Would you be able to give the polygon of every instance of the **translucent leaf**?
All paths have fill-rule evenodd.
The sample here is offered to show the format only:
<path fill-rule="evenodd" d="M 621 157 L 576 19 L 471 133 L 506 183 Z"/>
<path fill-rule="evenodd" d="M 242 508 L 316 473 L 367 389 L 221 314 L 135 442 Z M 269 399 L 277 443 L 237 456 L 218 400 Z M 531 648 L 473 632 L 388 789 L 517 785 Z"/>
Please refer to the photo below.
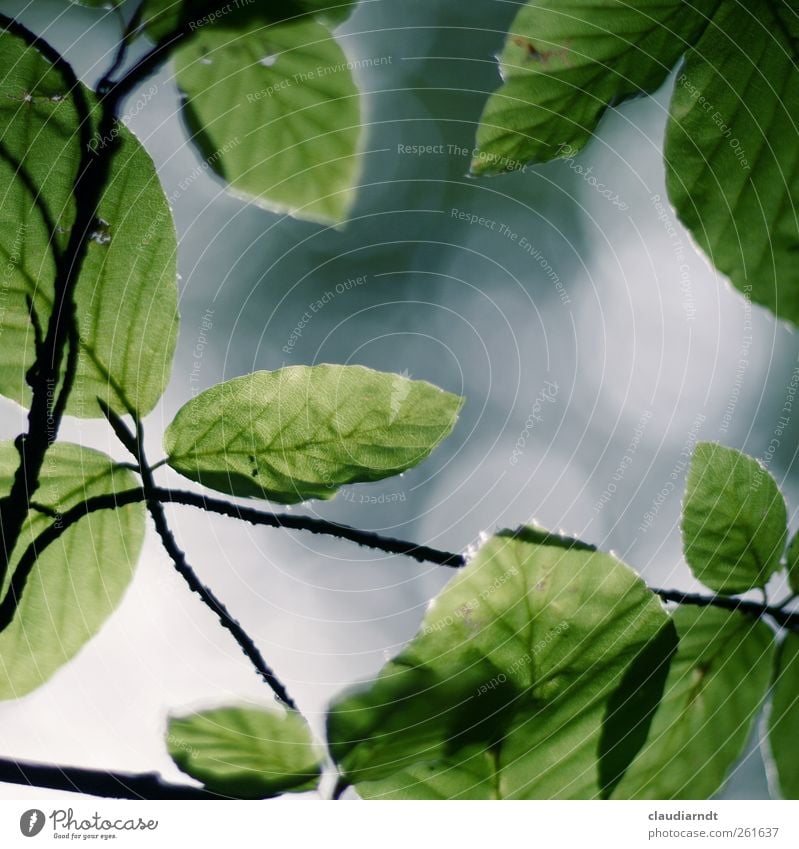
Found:
<path fill-rule="evenodd" d="M 799 19 L 787 3 L 765 3 L 754 12 L 747 4 L 724 3 L 686 60 L 676 84 L 667 131 L 665 152 L 669 195 L 685 225 L 715 265 L 751 300 L 770 309 L 779 317 L 799 324 L 799 221 L 796 210 L 799 203 L 799 133 L 795 119 L 799 111 L 799 75 L 796 64 L 796 45 L 799 38 Z"/>
<path fill-rule="evenodd" d="M 307 18 L 264 27 L 262 20 L 245 21 L 234 31 L 214 26 L 201 27 L 176 53 L 177 83 L 186 96 L 184 111 L 195 140 L 209 165 L 227 182 L 231 193 L 273 210 L 324 223 L 335 223 L 346 217 L 359 171 L 358 144 L 360 132 L 360 98 L 345 54 L 324 24 Z"/>
<path fill-rule="evenodd" d="M 516 170 L 529 161 L 545 161 L 560 155 L 572 155 L 588 142 L 606 108 L 640 93 L 658 89 L 688 45 L 696 40 L 707 25 L 707 17 L 719 4 L 719 0 L 699 0 L 690 4 L 675 0 L 641 0 L 633 4 L 619 0 L 530 0 L 516 15 L 499 60 L 503 85 L 490 97 L 483 112 L 477 134 L 478 153 L 471 168 L 476 173 Z"/>
<path fill-rule="evenodd" d="M 708 799 L 721 788 L 731 769 L 743 752 L 769 686 L 774 650 L 774 634 L 764 623 L 740 614 L 709 607 L 681 606 L 673 616 L 680 638 L 678 653 L 672 663 L 663 698 L 653 720 L 647 742 L 617 787 L 614 798 L 683 799 Z"/>
<path fill-rule="evenodd" d="M 633 572 L 617 559 L 576 542 L 528 528 L 492 538 L 431 604 L 419 633 L 401 654 L 385 666 L 376 680 L 334 701 L 328 717 L 328 745 L 343 774 L 363 796 L 373 798 L 506 798 L 523 799 L 592 798 L 602 795 L 604 780 L 600 773 L 600 749 L 611 703 L 631 666 L 672 626 L 660 603 Z"/>
<path fill-rule="evenodd" d="M 143 416 L 154 408 L 169 379 L 177 330 L 176 237 L 171 215 L 151 160 L 134 136 L 120 123 L 115 130 L 120 141 L 75 294 L 80 344 L 78 370 L 67 412 L 80 417 L 100 417 L 97 396 L 120 414 L 132 409 Z M 55 269 L 53 248 L 64 249 L 75 214 L 72 188 L 80 164 L 82 141 L 99 150 L 109 143 L 95 132 L 100 113 L 89 90 L 71 91 L 62 71 L 17 37 L 0 28 L 0 261 L 3 265 L 0 311 L 0 393 L 25 405 L 30 395 L 25 375 L 35 359 L 35 345 L 27 301 L 31 297 L 40 325 L 46 327 L 53 306 Z M 81 91 L 91 111 L 91 127 L 82 140 L 78 102 Z"/>
<path fill-rule="evenodd" d="M 701 443 L 696 446 L 687 481 L 682 520 L 683 547 L 686 559 L 695 577 L 713 590 L 727 594 L 742 593 L 756 587 L 764 587 L 772 575 L 781 568 L 781 559 L 787 538 L 787 512 L 783 497 L 771 475 L 755 460 L 732 449 L 713 443 Z"/>
<path fill-rule="evenodd" d="M 780 649 L 777 665 L 777 672 L 769 721 L 769 742 L 771 755 L 776 766 L 780 792 L 783 798 L 795 800 L 799 798 L 799 762 L 796 757 L 796 741 L 799 736 L 799 634 L 788 633 Z"/>
<path fill-rule="evenodd" d="M 213 489 L 239 496 L 266 498 L 286 504 L 313 498 L 330 499 L 343 484 L 381 480 L 419 464 L 452 431 L 463 400 L 430 384 L 355 366 L 322 365 L 311 367 L 290 367 L 272 372 L 259 372 L 216 385 L 189 402 L 180 410 L 164 436 L 169 465 L 182 474 Z"/>
<path fill-rule="evenodd" d="M 99 630 L 120 602 L 131 580 L 144 538 L 145 512 L 142 503 L 103 511 L 84 517 L 41 553 L 29 578 L 13 621 L 0 635 L 0 699 L 20 698 L 47 681 L 59 668 L 70 661 Z M 121 492 L 136 487 L 136 480 L 130 471 L 117 467 L 107 455 L 75 445 L 56 443 L 48 452 L 36 501 L 46 512 L 32 510 L 9 563 L 11 575 L 24 551 L 48 527 L 73 506 L 89 498 Z M 0 495 L 7 495 L 20 459 L 12 443 L 0 443 Z M 3 588 L 4 596 L 10 581 L 10 573 Z"/>
<path fill-rule="evenodd" d="M 313 741 L 307 723 L 296 711 L 282 712 L 240 708 L 222 708 L 169 719 L 167 741 L 169 754 L 180 769 L 203 783 L 206 788 L 218 794 L 240 799 L 263 799 L 284 793 L 311 790 L 317 786 L 321 771 L 322 751 Z"/>

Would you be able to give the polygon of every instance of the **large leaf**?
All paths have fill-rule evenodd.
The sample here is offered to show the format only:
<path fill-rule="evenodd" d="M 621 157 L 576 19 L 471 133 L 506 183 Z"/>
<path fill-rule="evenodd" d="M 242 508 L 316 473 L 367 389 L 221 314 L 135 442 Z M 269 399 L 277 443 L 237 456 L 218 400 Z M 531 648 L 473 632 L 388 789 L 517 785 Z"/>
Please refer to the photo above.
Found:
<path fill-rule="evenodd" d="M 200 28 L 176 53 L 177 83 L 186 96 L 184 107 L 187 120 L 208 163 L 229 185 L 232 193 L 272 210 L 288 212 L 302 218 L 327 223 L 343 220 L 351 203 L 359 169 L 358 142 L 360 131 L 359 95 L 344 53 L 325 25 L 308 17 L 269 26 L 248 17 L 233 31 L 211 25 Z"/>
<path fill-rule="evenodd" d="M 799 74 L 796 63 L 799 38 L 799 19 L 786 2 L 759 3 L 756 10 L 743 3 L 725 3 L 687 58 L 675 89 L 666 141 L 669 194 L 681 218 L 718 269 L 731 277 L 732 283 L 755 302 L 771 309 L 778 316 L 799 323 L 799 219 L 797 209 L 799 202 Z"/>
<path fill-rule="evenodd" d="M 41 553 L 31 573 L 12 623 L 0 634 L 0 699 L 18 698 L 36 689 L 76 655 L 86 642 L 96 634 L 119 603 L 132 577 L 144 537 L 145 513 L 143 505 L 139 504 L 97 512 L 85 517 Z M 135 477 L 103 454 L 76 445 L 57 443 L 49 449 L 35 500 L 56 517 L 32 510 L 9 563 L 12 574 L 23 552 L 49 526 L 70 508 L 85 499 L 124 491 L 136 486 Z M 0 443 L 0 494 L 7 496 L 20 458 L 12 443 Z M 4 595 L 11 576 L 3 588 Z"/>
<path fill-rule="evenodd" d="M 221 708 L 187 716 L 169 718 L 167 744 L 170 755 L 180 769 L 200 781 L 212 792 L 239 799 L 262 799 L 288 792 L 311 790 L 317 786 L 321 771 L 322 751 L 313 741 L 307 724 L 298 712 L 235 708 Z"/>
<path fill-rule="evenodd" d="M 654 91 L 664 80 L 685 49 L 699 37 L 720 0 L 699 0 L 689 3 L 678 0 L 598 0 L 529 0 L 514 20 L 500 58 L 503 85 L 488 99 L 477 133 L 478 151 L 472 166 L 474 173 L 515 170 L 530 161 L 546 161 L 558 155 L 571 155 L 584 145 L 590 138 L 606 108 L 638 93 Z"/>
<path fill-rule="evenodd" d="M 647 742 L 622 779 L 614 794 L 616 798 L 683 799 L 706 799 L 719 790 L 733 765 L 743 752 L 756 717 L 768 690 L 774 651 L 774 636 L 766 624 L 737 613 L 732 613 L 715 608 L 700 608 L 684 606 L 675 611 L 674 618 L 680 638 L 679 650 L 671 666 L 664 696 L 653 720 Z"/>
<path fill-rule="evenodd" d="M 769 720 L 769 745 L 772 757 L 776 765 L 780 791 L 783 798 L 795 800 L 799 798 L 799 761 L 796 756 L 796 742 L 799 737 L 799 634 L 791 632 L 787 634 L 780 648 L 777 664 L 777 672 Z"/>
<path fill-rule="evenodd" d="M 425 383 L 356 366 L 320 365 L 290 367 L 271 372 L 259 372 L 214 386 L 189 402 L 180 410 L 164 436 L 169 465 L 182 474 L 213 489 L 239 496 L 267 498 L 287 504 L 313 498 L 330 499 L 343 484 L 374 481 L 398 474 L 424 460 L 454 426 L 463 399 Z"/>
<path fill-rule="evenodd" d="M 697 579 L 715 591 L 728 594 L 742 593 L 756 587 L 764 587 L 772 575 L 781 568 L 781 560 L 787 536 L 787 512 L 783 497 L 773 478 L 756 460 L 732 449 L 713 443 L 699 443 L 695 450 L 687 481 L 682 520 L 683 543 L 686 560 Z"/>
<path fill-rule="evenodd" d="M 75 294 L 80 344 L 78 370 L 67 412 L 84 418 L 102 415 L 95 399 L 100 397 L 117 412 L 149 413 L 162 394 L 170 373 L 177 328 L 176 239 L 171 214 L 151 160 L 133 135 L 120 124 L 116 129 L 120 142 Z M 89 141 L 98 151 L 108 142 L 95 134 L 99 111 L 89 90 L 71 91 L 63 72 L 17 37 L 0 29 L 0 261 L 3 265 L 2 296 L 0 312 L 0 393 L 21 403 L 30 401 L 26 375 L 35 358 L 35 345 L 26 298 L 31 297 L 40 323 L 46 327 L 53 304 L 55 267 L 52 248 L 64 249 L 75 214 L 72 188 L 81 160 L 82 143 L 78 103 L 81 93 L 91 111 Z M 53 239 L 47 219 L 55 230 Z"/>
<path fill-rule="evenodd" d="M 328 745 L 345 778 L 365 797 L 440 798 L 595 798 L 603 792 L 599 755 L 609 705 L 631 665 L 672 626 L 659 601 L 629 568 L 616 559 L 584 545 L 529 528 L 492 538 L 432 603 L 417 637 L 372 683 L 334 702 L 328 718 Z"/>

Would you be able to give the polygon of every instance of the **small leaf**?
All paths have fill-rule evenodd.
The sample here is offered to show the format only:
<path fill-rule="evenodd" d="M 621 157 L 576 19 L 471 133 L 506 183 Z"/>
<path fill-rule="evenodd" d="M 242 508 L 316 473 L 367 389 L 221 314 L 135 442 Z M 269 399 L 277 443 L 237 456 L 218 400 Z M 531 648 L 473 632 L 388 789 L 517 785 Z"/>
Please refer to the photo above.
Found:
<path fill-rule="evenodd" d="M 687 481 L 682 521 L 683 545 L 686 559 L 695 577 L 713 590 L 727 594 L 738 594 L 757 587 L 764 587 L 772 575 L 781 568 L 781 559 L 787 536 L 787 512 L 783 497 L 772 476 L 755 460 L 732 449 L 713 443 L 699 443 L 695 450 Z"/>
<path fill-rule="evenodd" d="M 759 3 L 756 14 L 744 3 L 723 3 L 699 42 L 689 51 L 675 87 L 667 130 L 665 150 L 668 193 L 681 219 L 716 267 L 753 301 L 768 308 L 779 317 L 799 324 L 799 221 L 794 211 L 799 203 L 799 134 L 795 120 L 799 110 L 799 74 L 796 67 L 799 19 L 789 3 Z"/>
<path fill-rule="evenodd" d="M 399 656 L 386 665 L 376 680 L 333 702 L 328 719 L 329 749 L 348 781 L 368 798 L 502 798 L 525 799 L 594 798 L 602 795 L 599 750 L 608 709 L 631 664 L 671 625 L 658 599 L 629 568 L 615 558 L 576 542 L 526 527 L 515 534 L 493 537 L 431 604 L 419 634 Z"/>
<path fill-rule="evenodd" d="M 47 681 L 59 668 L 70 661 L 99 630 L 118 605 L 131 580 L 144 538 L 145 510 L 141 503 L 102 511 L 86 516 L 40 553 L 11 624 L 0 633 L 0 700 L 22 697 Z M 122 492 L 137 487 L 132 473 L 115 465 L 110 458 L 98 452 L 66 443 L 57 443 L 48 450 L 36 502 L 47 509 L 46 513 L 32 510 L 10 561 L 4 596 L 18 560 L 31 543 L 71 507 L 91 497 Z M 0 495 L 8 495 L 20 459 L 12 443 L 0 443 Z"/>
<path fill-rule="evenodd" d="M 313 741 L 307 724 L 298 712 L 235 708 L 224 708 L 169 719 L 167 743 L 170 756 L 180 769 L 203 783 L 206 788 L 220 795 L 241 799 L 263 799 L 290 792 L 300 792 L 316 788 L 321 773 L 322 751 Z"/>
<path fill-rule="evenodd" d="M 323 365 L 311 367 L 297 366 L 271 372 L 259 372 L 214 386 L 182 407 L 164 436 L 169 466 L 187 477 L 216 490 L 239 496 L 266 498 L 283 503 L 296 503 L 312 498 L 330 499 L 343 484 L 376 481 L 399 473 L 423 461 L 452 430 L 463 400 L 425 382 L 354 366 Z"/>
<path fill-rule="evenodd" d="M 359 95 L 346 56 L 326 26 L 308 17 L 265 27 L 261 20 L 243 21 L 234 32 L 213 26 L 199 28 L 176 53 L 177 83 L 186 96 L 184 108 L 188 124 L 209 165 L 229 184 L 230 192 L 266 208 L 325 223 L 339 222 L 347 215 L 359 171 L 358 146 L 360 131 Z"/>
<path fill-rule="evenodd" d="M 742 754 L 768 689 L 774 650 L 773 633 L 765 624 L 740 614 L 711 607 L 702 608 L 681 606 L 673 616 L 680 638 L 678 653 L 671 665 L 664 696 L 654 717 L 646 743 L 617 787 L 614 798 L 679 799 L 706 799 L 720 789 L 734 764 Z"/>
<path fill-rule="evenodd" d="M 799 761 L 796 756 L 796 741 L 799 735 L 799 634 L 789 632 L 780 648 L 777 660 L 777 672 L 769 721 L 769 745 L 772 758 L 776 766 L 781 794 L 784 799 L 799 800 Z"/>
<path fill-rule="evenodd" d="M 100 417 L 97 396 L 118 413 L 149 413 L 162 395 L 169 378 L 177 333 L 176 236 L 171 214 L 150 157 L 124 125 L 118 124 L 114 131 L 119 143 L 75 292 L 76 312 L 80 339 L 77 373 L 66 412 L 79 417 Z M 25 377 L 36 356 L 29 305 L 31 299 L 40 325 L 46 327 L 53 309 L 55 269 L 53 249 L 64 250 L 75 218 L 73 185 L 80 166 L 83 142 L 99 151 L 112 142 L 98 135 L 99 107 L 89 89 L 71 90 L 63 71 L 15 35 L 0 29 L 0 220 L 0 261 L 4 266 L 0 320 L 0 394 L 26 405 L 31 397 Z M 90 112 L 87 139 L 82 138 L 79 103 L 83 98 Z"/>
<path fill-rule="evenodd" d="M 690 4 L 676 0 L 640 0 L 633 4 L 616 0 L 588 3 L 584 0 L 530 0 L 516 15 L 499 61 L 503 84 L 487 101 L 477 133 L 478 151 L 471 169 L 476 173 L 516 170 L 529 161 L 546 161 L 560 155 L 572 155 L 588 142 L 606 108 L 640 93 L 653 91 L 661 85 L 688 45 L 696 40 L 708 24 L 708 17 L 719 4 L 719 0 L 699 0 Z"/>

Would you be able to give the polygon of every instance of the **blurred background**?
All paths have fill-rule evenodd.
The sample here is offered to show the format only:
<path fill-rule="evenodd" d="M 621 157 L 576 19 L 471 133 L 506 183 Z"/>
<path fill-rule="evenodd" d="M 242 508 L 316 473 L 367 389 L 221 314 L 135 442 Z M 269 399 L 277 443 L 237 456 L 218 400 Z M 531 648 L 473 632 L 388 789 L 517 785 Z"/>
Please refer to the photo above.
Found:
<path fill-rule="evenodd" d="M 129 123 L 155 161 L 180 234 L 181 336 L 169 392 L 147 423 L 151 458 L 161 457 L 160 435 L 179 407 L 195 393 L 225 378 L 290 364 L 357 363 L 430 381 L 467 398 L 457 430 L 428 461 L 400 478 L 348 489 L 332 502 L 304 505 L 299 511 L 447 549 L 463 550 L 485 533 L 534 520 L 615 552 L 656 586 L 697 588 L 682 558 L 678 519 L 687 459 L 696 440 L 718 440 L 764 460 L 784 489 L 794 529 L 799 483 L 795 462 L 799 419 L 776 433 L 786 394 L 799 373 L 799 344 L 794 333 L 734 291 L 693 247 L 666 202 L 661 147 L 671 81 L 656 96 L 630 103 L 605 117 L 598 137 L 574 160 L 485 180 L 466 177 L 476 126 L 486 96 L 499 82 L 495 57 L 518 4 L 501 0 L 364 0 L 337 34 L 350 59 L 382 58 L 382 63 L 355 72 L 365 96 L 361 186 L 349 221 L 336 230 L 275 215 L 231 198 L 209 171 L 179 188 L 201 163 L 181 119 L 179 97 L 168 66 L 157 75 L 158 95 Z M 20 701 L 0 703 L 0 752 L 4 756 L 132 771 L 157 769 L 180 780 L 162 744 L 167 712 L 231 702 L 271 703 L 237 646 L 182 584 L 151 533 L 133 585 L 108 625 L 49 685 Z M 169 517 L 190 561 L 248 630 L 321 734 L 326 703 L 350 683 L 372 676 L 416 631 L 429 601 L 452 573 L 318 537 L 261 529 L 175 507 Z M 55 0 L 3 2 L 0 11 L 17 16 L 66 55 L 89 84 L 97 80 L 119 35 L 116 17 Z M 768 797 L 767 769 L 754 745 L 723 791 L 727 798 Z M 68 421 L 62 435 L 123 457 L 104 425 Z M 349 280 L 357 281 L 315 314 L 292 346 L 288 340 L 311 302 Z M 22 410 L 0 399 L 0 438 L 13 438 L 20 430 Z M 55 794 L 0 784 L 2 798 Z M 587 170 L 619 198 L 611 202 L 585 179 Z M 402 151 L 413 144 L 437 146 L 422 156 Z M 178 481 L 161 469 L 162 482 Z"/>

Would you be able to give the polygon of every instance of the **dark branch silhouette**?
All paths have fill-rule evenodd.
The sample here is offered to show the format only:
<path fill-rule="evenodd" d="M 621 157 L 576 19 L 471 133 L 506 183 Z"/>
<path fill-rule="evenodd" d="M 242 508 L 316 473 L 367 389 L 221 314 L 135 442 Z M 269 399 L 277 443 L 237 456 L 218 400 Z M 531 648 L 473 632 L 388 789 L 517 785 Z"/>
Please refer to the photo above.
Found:
<path fill-rule="evenodd" d="M 109 798 L 136 800 L 203 800 L 224 798 L 203 788 L 166 782 L 155 772 L 138 774 L 98 770 L 67 766 L 61 766 L 6 759 L 0 759 L 0 782 Z"/>
<path fill-rule="evenodd" d="M 147 497 L 142 487 L 92 498 L 75 506 L 62 515 L 59 522 L 49 526 L 28 547 L 21 558 L 6 596 L 0 604 L 0 632 L 7 626 L 12 618 L 28 576 L 41 552 L 67 530 L 89 514 L 150 500 L 165 504 L 170 503 L 200 509 L 230 518 L 241 520 L 253 525 L 302 531 L 337 538 L 389 554 L 407 556 L 418 561 L 458 569 L 468 563 L 463 555 L 416 544 L 316 518 L 271 512 L 243 506 L 194 492 L 153 487 Z M 791 611 L 782 606 L 718 595 L 704 595 L 657 588 L 649 588 L 665 601 L 698 606 L 714 606 L 760 618 L 767 616 L 783 627 L 792 630 L 799 630 L 799 611 Z"/>
<path fill-rule="evenodd" d="M 135 418 L 136 432 L 130 431 L 120 417 L 101 402 L 101 407 L 117 436 L 133 455 L 138 463 L 143 484 L 143 494 L 156 530 L 166 551 L 178 572 L 190 588 L 214 614 L 224 629 L 230 633 L 262 679 L 282 703 L 290 709 L 297 710 L 296 704 L 289 694 L 287 689 L 259 651 L 254 641 L 213 592 L 201 581 L 178 544 L 167 520 L 162 502 L 152 495 L 156 489 L 153 473 L 145 454 L 143 424 Z"/>

